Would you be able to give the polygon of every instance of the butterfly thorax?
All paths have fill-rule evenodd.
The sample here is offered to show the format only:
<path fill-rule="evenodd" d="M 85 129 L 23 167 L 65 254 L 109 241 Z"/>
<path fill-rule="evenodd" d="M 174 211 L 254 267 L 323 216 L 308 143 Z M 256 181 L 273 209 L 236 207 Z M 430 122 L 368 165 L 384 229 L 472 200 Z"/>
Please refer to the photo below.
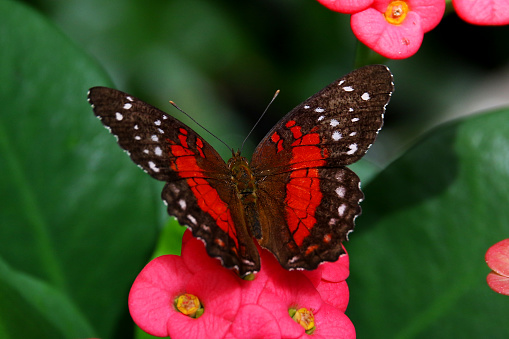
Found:
<path fill-rule="evenodd" d="M 240 155 L 240 150 L 233 155 L 227 164 L 232 176 L 232 181 L 236 187 L 238 197 L 244 208 L 244 216 L 248 227 L 252 236 L 254 236 L 259 240 L 261 237 L 261 230 L 256 207 L 257 201 L 257 191 L 255 178 L 249 164 L 248 160 Z"/>

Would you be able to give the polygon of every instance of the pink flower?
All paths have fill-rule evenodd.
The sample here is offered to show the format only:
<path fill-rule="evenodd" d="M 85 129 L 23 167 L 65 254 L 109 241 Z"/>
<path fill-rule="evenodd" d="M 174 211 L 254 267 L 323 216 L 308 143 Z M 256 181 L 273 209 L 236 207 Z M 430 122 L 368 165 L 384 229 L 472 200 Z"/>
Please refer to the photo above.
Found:
<path fill-rule="evenodd" d="M 332 10 L 340 13 L 349 14 L 355 13 L 364 10 L 372 4 L 374 0 L 318 0 L 322 5 Z"/>
<path fill-rule="evenodd" d="M 282 268 L 272 254 L 265 250 L 261 250 L 262 267 L 254 281 L 245 282 L 246 287 L 259 292 L 256 298 L 251 297 L 250 301 L 263 309 L 275 318 L 281 333 L 281 337 L 288 338 L 302 338 L 307 337 L 308 333 L 312 333 L 312 338 L 355 338 L 355 330 L 352 323 L 343 311 L 328 304 L 323 300 L 320 292 L 315 288 L 314 283 L 320 285 L 323 272 L 328 270 L 324 263 L 318 270 L 310 271 L 287 271 Z M 312 323 L 302 320 L 298 321 L 289 314 L 293 312 L 301 312 L 312 319 Z M 339 297 L 348 300 L 348 289 L 343 289 L 341 283 L 339 288 L 329 295 L 339 296 L 339 292 L 344 294 Z M 343 266 L 348 256 L 344 255 L 341 265 Z M 337 267 L 331 271 L 338 271 Z M 347 282 L 342 281 L 345 287 Z"/>
<path fill-rule="evenodd" d="M 492 270 L 487 277 L 487 283 L 494 291 L 505 295 L 509 295 L 509 239 L 505 239 L 497 243 L 489 248 L 485 256 L 485 259 L 488 265 Z"/>
<path fill-rule="evenodd" d="M 317 290 L 320 294 L 322 299 L 327 303 L 335 307 L 340 311 L 345 312 L 349 301 L 349 290 L 346 281 L 349 275 L 349 257 L 345 249 L 345 254 L 340 257 L 336 262 L 326 263 L 321 265 L 322 271 L 322 277 L 319 285 L 316 286 Z"/>
<path fill-rule="evenodd" d="M 387 58 L 396 59 L 400 59 L 409 57 L 416 53 L 420 47 L 423 39 L 423 35 L 438 25 L 445 11 L 445 0 L 411 0 L 403 1 L 375 0 L 370 7 L 363 11 L 356 13 L 351 16 L 351 27 L 356 37 L 363 43 L 376 52 Z"/>
<path fill-rule="evenodd" d="M 140 273 L 133 284 L 129 297 L 129 308 L 133 319 L 144 331 L 156 336 L 170 336 L 174 339 L 207 337 L 216 338 L 278 338 L 285 337 L 300 338 L 312 333 L 313 338 L 355 338 L 355 330 L 350 320 L 344 313 L 348 302 L 349 292 L 345 280 L 349 274 L 347 253 L 335 263 L 327 263 L 312 271 L 288 271 L 282 268 L 272 253 L 259 247 L 261 262 L 261 270 L 255 275 L 253 280 L 243 280 L 231 271 L 224 268 L 217 259 L 208 256 L 203 243 L 186 232 L 183 237 L 182 256 L 167 255 L 159 257 L 150 262 Z"/>
<path fill-rule="evenodd" d="M 506 0 L 453 0 L 452 3 L 459 17 L 469 23 L 477 25 L 504 25 L 509 24 L 509 2 Z"/>
<path fill-rule="evenodd" d="M 310 281 L 299 271 L 288 271 L 275 277 L 268 283 L 258 299 L 258 305 L 262 306 L 266 309 L 276 318 L 281 330 L 281 336 L 285 338 L 328 338 L 355 338 L 355 329 L 349 318 L 340 310 L 324 302 Z M 306 312 L 311 319 L 306 322 L 298 321 L 295 316 L 291 316 L 291 311 L 296 312 Z M 309 328 L 304 326 L 309 323 Z"/>
<path fill-rule="evenodd" d="M 281 332 L 276 318 L 265 308 L 261 306 L 253 304 L 242 305 L 236 317 L 235 321 L 231 326 L 230 332 L 226 336 L 225 338 L 236 338 L 243 339 L 256 338 L 277 339 L 281 338 Z"/>
<path fill-rule="evenodd" d="M 147 333 L 160 337 L 169 336 L 174 339 L 183 338 L 223 338 L 240 307 L 240 286 L 234 275 L 227 270 L 202 270 L 194 274 L 187 269 L 181 257 L 172 255 L 164 255 L 153 260 L 140 272 L 131 289 L 128 302 L 131 315 L 136 324 Z M 203 306 L 203 314 L 196 318 L 187 315 L 177 309 L 176 300 L 180 297 L 195 296 Z"/>

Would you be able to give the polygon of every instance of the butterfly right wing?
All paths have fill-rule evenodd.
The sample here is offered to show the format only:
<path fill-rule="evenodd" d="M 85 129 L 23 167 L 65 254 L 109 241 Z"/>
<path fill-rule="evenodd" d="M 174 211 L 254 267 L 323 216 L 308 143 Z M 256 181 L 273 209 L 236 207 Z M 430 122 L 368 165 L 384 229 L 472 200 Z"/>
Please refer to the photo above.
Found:
<path fill-rule="evenodd" d="M 244 219 L 241 215 L 242 208 L 231 181 L 231 175 L 223 159 L 208 143 L 189 127 L 166 113 L 126 93 L 105 87 L 95 87 L 90 89 L 88 97 L 95 114 L 117 139 L 119 144 L 139 167 L 156 179 L 167 182 L 162 192 L 162 198 L 168 206 L 168 213 L 176 217 L 178 222 L 191 228 L 194 236 L 203 240 L 210 256 L 220 258 L 225 267 L 237 269 L 241 275 L 260 270 L 259 256 L 253 240 L 248 234 Z"/>

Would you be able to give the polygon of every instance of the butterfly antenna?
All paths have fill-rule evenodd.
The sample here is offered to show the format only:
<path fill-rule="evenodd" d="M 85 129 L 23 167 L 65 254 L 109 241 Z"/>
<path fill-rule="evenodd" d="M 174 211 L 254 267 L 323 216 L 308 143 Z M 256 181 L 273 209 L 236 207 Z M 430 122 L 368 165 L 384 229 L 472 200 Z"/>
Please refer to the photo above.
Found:
<path fill-rule="evenodd" d="M 222 143 L 233 153 L 233 148 L 229 147 L 224 141 L 211 132 L 197 121 L 191 116 L 179 107 L 172 101 L 169 101 L 169 103 L 175 107 L 178 110 L 184 114 L 189 118 L 195 123 L 211 135 Z"/>
<path fill-rule="evenodd" d="M 244 140 L 241 146 L 240 152 L 242 153 L 243 148 L 245 143 L 250 135 L 254 130 L 261 120 L 265 114 L 268 110 L 268 109 L 279 94 L 280 90 L 277 90 L 274 95 L 270 102 L 269 102 L 267 106 L 259 118 L 250 131 Z"/>

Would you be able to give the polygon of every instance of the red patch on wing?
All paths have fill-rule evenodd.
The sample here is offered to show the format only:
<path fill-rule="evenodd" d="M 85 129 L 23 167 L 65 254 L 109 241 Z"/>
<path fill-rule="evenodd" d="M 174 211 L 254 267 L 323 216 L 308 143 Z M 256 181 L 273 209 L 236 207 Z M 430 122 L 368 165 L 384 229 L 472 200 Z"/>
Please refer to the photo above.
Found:
<path fill-rule="evenodd" d="M 271 141 L 275 143 L 277 143 L 277 153 L 281 152 L 283 149 L 283 140 L 282 140 L 277 132 L 275 132 L 271 137 Z"/>
<path fill-rule="evenodd" d="M 320 143 L 320 138 L 318 133 L 309 133 L 296 139 L 292 144 L 292 171 L 290 175 L 290 179 L 286 186 L 286 200 L 287 222 L 290 230 L 297 245 L 301 246 L 305 238 L 309 235 L 311 230 L 316 224 L 315 212 L 321 201 L 323 196 L 320 190 L 320 181 L 317 168 L 310 168 L 308 167 L 322 166 L 326 163 L 319 147 L 315 146 Z M 290 123 L 285 126 L 291 129 L 294 136 L 299 134 L 293 131 L 298 127 L 298 130 L 300 134 L 300 127 Z"/>
<path fill-rule="evenodd" d="M 203 148 L 203 143 L 201 139 L 197 138 L 196 143 L 197 147 L 198 145 L 198 150 L 200 154 L 201 157 L 204 158 L 205 158 L 202 148 Z"/>
<path fill-rule="evenodd" d="M 177 172 L 181 178 L 186 178 L 187 183 L 191 189 L 198 202 L 198 206 L 206 213 L 207 213 L 216 221 L 217 225 L 233 239 L 238 249 L 238 241 L 235 227 L 227 203 L 221 200 L 217 191 L 205 180 L 205 176 L 196 161 L 196 155 L 192 150 L 188 148 L 187 142 L 182 143 L 182 139 L 180 137 L 187 138 L 183 132 L 179 137 L 181 145 L 174 144 L 169 146 L 171 154 L 176 158 L 171 164 L 171 168 Z M 171 144 L 171 140 L 167 141 Z M 200 151 L 200 155 L 204 154 Z"/>

